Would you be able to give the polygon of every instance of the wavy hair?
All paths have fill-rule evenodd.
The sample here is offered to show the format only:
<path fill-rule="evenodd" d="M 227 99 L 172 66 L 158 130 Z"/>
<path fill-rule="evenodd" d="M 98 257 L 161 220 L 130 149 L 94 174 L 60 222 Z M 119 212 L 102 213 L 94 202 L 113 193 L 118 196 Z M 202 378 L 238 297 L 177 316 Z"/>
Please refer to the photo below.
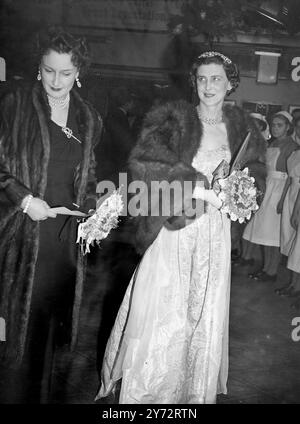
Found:
<path fill-rule="evenodd" d="M 238 86 L 240 81 L 239 72 L 237 65 L 232 62 L 229 58 L 222 54 L 218 52 L 205 52 L 195 58 L 191 66 L 190 75 L 190 81 L 193 91 L 193 96 L 194 100 L 199 100 L 198 96 L 196 78 L 197 71 L 200 66 L 203 65 L 213 64 L 222 65 L 229 81 L 232 87 L 227 94 L 232 94 Z"/>
<path fill-rule="evenodd" d="M 37 62 L 40 63 L 42 58 L 49 50 L 53 50 L 59 53 L 66 53 L 71 54 L 71 60 L 73 65 L 77 67 L 81 75 L 85 74 L 90 64 L 90 53 L 85 38 L 76 37 L 65 30 L 61 27 L 50 27 L 39 33 L 37 39 L 37 47 L 36 52 Z"/>

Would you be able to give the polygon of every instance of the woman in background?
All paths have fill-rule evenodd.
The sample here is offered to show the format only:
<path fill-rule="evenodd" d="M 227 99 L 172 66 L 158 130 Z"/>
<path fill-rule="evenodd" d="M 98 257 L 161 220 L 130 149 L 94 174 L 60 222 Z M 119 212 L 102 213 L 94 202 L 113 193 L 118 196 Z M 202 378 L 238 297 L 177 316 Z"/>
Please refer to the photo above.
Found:
<path fill-rule="evenodd" d="M 287 267 L 291 272 L 291 279 L 288 285 L 278 289 L 275 291 L 280 295 L 289 295 L 293 297 L 300 297 L 300 243 L 298 231 L 299 221 L 300 175 L 300 147 L 289 156 L 287 162 L 288 178 L 277 208 L 278 213 L 282 213 L 281 218 L 281 230 L 280 249 L 282 254 L 288 257 L 287 263 Z"/>
<path fill-rule="evenodd" d="M 241 239 L 242 249 L 241 247 L 242 252 L 241 256 L 234 262 L 234 265 L 239 265 L 241 266 L 254 265 L 257 269 L 260 263 L 261 264 L 263 260 L 262 247 L 259 245 L 252 243 L 247 240 L 245 240 L 242 236 L 244 230 L 242 228 Z M 257 125 L 264 139 L 265 144 L 266 148 L 271 137 L 268 123 L 264 115 L 257 113 L 250 113 L 251 117 Z M 263 187 L 263 192 L 265 192 L 265 187 Z M 254 220 L 254 215 L 250 218 Z M 245 223 L 244 228 L 245 228 L 246 224 Z"/>
<path fill-rule="evenodd" d="M 277 206 L 283 191 L 287 177 L 287 160 L 290 155 L 297 147 L 291 136 L 293 132 L 292 117 L 287 111 L 279 111 L 272 117 L 271 126 L 271 132 L 273 139 L 267 149 L 266 159 L 267 169 L 267 179 L 266 192 L 262 203 L 258 211 L 247 225 L 243 235 L 244 239 L 263 246 L 263 267 L 248 275 L 253 279 L 263 281 L 275 281 L 277 276 L 277 271 L 281 260 L 280 247 L 280 227 L 281 215 L 277 210 Z"/>
<path fill-rule="evenodd" d="M 73 342 L 75 342 L 84 272 L 84 262 L 76 243 L 76 220 L 55 213 L 51 207 L 62 206 L 87 211 L 96 205 L 96 184 L 93 149 L 100 136 L 101 122 L 98 115 L 92 106 L 83 100 L 73 87 L 75 82 L 80 87 L 79 76 L 84 72 L 89 60 L 87 48 L 84 39 L 78 39 L 61 29 L 52 29 L 39 36 L 37 82 L 8 93 L 1 99 L 0 192 L 0 315 L 5 319 L 7 327 L 6 342 L 1 344 L 1 374 L 3 387 L 0 396 L 6 396 L 5 403 L 34 403 L 47 402 L 50 388 L 50 380 L 55 343 L 69 342 L 70 319 L 73 311 Z M 9 389 L 13 379 L 16 385 Z"/>

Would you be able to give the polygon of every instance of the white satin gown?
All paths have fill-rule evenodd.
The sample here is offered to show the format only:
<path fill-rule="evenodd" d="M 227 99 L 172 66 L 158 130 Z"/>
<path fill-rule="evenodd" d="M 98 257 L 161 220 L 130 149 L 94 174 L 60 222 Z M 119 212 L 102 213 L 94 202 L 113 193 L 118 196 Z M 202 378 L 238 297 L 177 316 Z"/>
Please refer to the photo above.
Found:
<path fill-rule="evenodd" d="M 122 379 L 119 404 L 209 404 L 216 403 L 216 393 L 226 393 L 226 385 L 228 373 L 228 326 L 230 283 L 230 221 L 227 216 L 212 206 L 207 205 L 206 213 L 181 230 L 171 231 L 163 227 L 156 239 L 145 253 L 136 272 L 136 279 L 132 278 L 121 306 L 108 342 L 102 368 L 102 384 L 96 400 L 106 396 L 113 391 L 118 380 Z M 205 151 L 200 149 L 193 161 L 193 166 L 207 176 L 211 182 L 213 172 L 223 159 L 230 161 L 231 156 L 227 140 L 216 150 Z"/>

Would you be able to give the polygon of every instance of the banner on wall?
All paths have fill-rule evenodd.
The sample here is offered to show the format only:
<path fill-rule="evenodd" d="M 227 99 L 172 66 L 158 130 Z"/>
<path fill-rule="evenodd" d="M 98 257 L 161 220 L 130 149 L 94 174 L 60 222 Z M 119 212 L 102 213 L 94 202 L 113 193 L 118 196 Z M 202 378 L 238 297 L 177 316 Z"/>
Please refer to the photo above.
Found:
<path fill-rule="evenodd" d="M 10 6 L 18 10 L 23 17 L 44 23 L 71 26 L 75 33 L 87 37 L 93 53 L 93 63 L 101 65 L 149 69 L 166 69 L 181 68 L 181 63 L 186 63 L 184 56 L 188 57 L 188 50 L 185 45 L 172 43 L 174 39 L 168 30 L 168 24 L 172 15 L 180 15 L 183 5 L 189 0 L 7 0 Z M 244 47 L 232 49 L 231 45 L 226 46 L 221 43 L 220 48 L 223 53 L 230 56 L 239 63 L 241 76 L 256 77 L 257 71 L 257 58 L 253 53 L 251 48 Z M 278 78 L 289 78 L 295 82 L 300 82 L 300 56 L 291 51 L 283 52 L 280 60 Z M 264 84 L 267 79 L 263 79 Z"/>
<path fill-rule="evenodd" d="M 26 8 L 24 8 L 24 0 L 15 0 L 14 6 L 28 16 L 48 21 L 50 23 L 62 23 L 68 25 L 103 28 L 156 31 L 166 31 L 170 15 L 175 15 L 180 14 L 182 6 L 187 0 L 26 0 Z"/>

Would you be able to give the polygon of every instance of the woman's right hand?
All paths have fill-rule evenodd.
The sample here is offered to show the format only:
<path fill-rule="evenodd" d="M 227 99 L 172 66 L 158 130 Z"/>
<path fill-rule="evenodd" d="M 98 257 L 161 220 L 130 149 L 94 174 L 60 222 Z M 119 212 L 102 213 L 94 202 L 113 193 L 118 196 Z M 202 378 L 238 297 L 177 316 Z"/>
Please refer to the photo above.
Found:
<path fill-rule="evenodd" d="M 51 210 L 50 206 L 43 200 L 39 198 L 33 197 L 30 202 L 29 206 L 26 213 L 33 221 L 38 221 L 45 220 L 50 217 L 55 218 L 57 214 L 52 211 Z M 26 198 L 22 201 L 21 208 L 24 209 L 25 207 L 27 198 Z"/>

